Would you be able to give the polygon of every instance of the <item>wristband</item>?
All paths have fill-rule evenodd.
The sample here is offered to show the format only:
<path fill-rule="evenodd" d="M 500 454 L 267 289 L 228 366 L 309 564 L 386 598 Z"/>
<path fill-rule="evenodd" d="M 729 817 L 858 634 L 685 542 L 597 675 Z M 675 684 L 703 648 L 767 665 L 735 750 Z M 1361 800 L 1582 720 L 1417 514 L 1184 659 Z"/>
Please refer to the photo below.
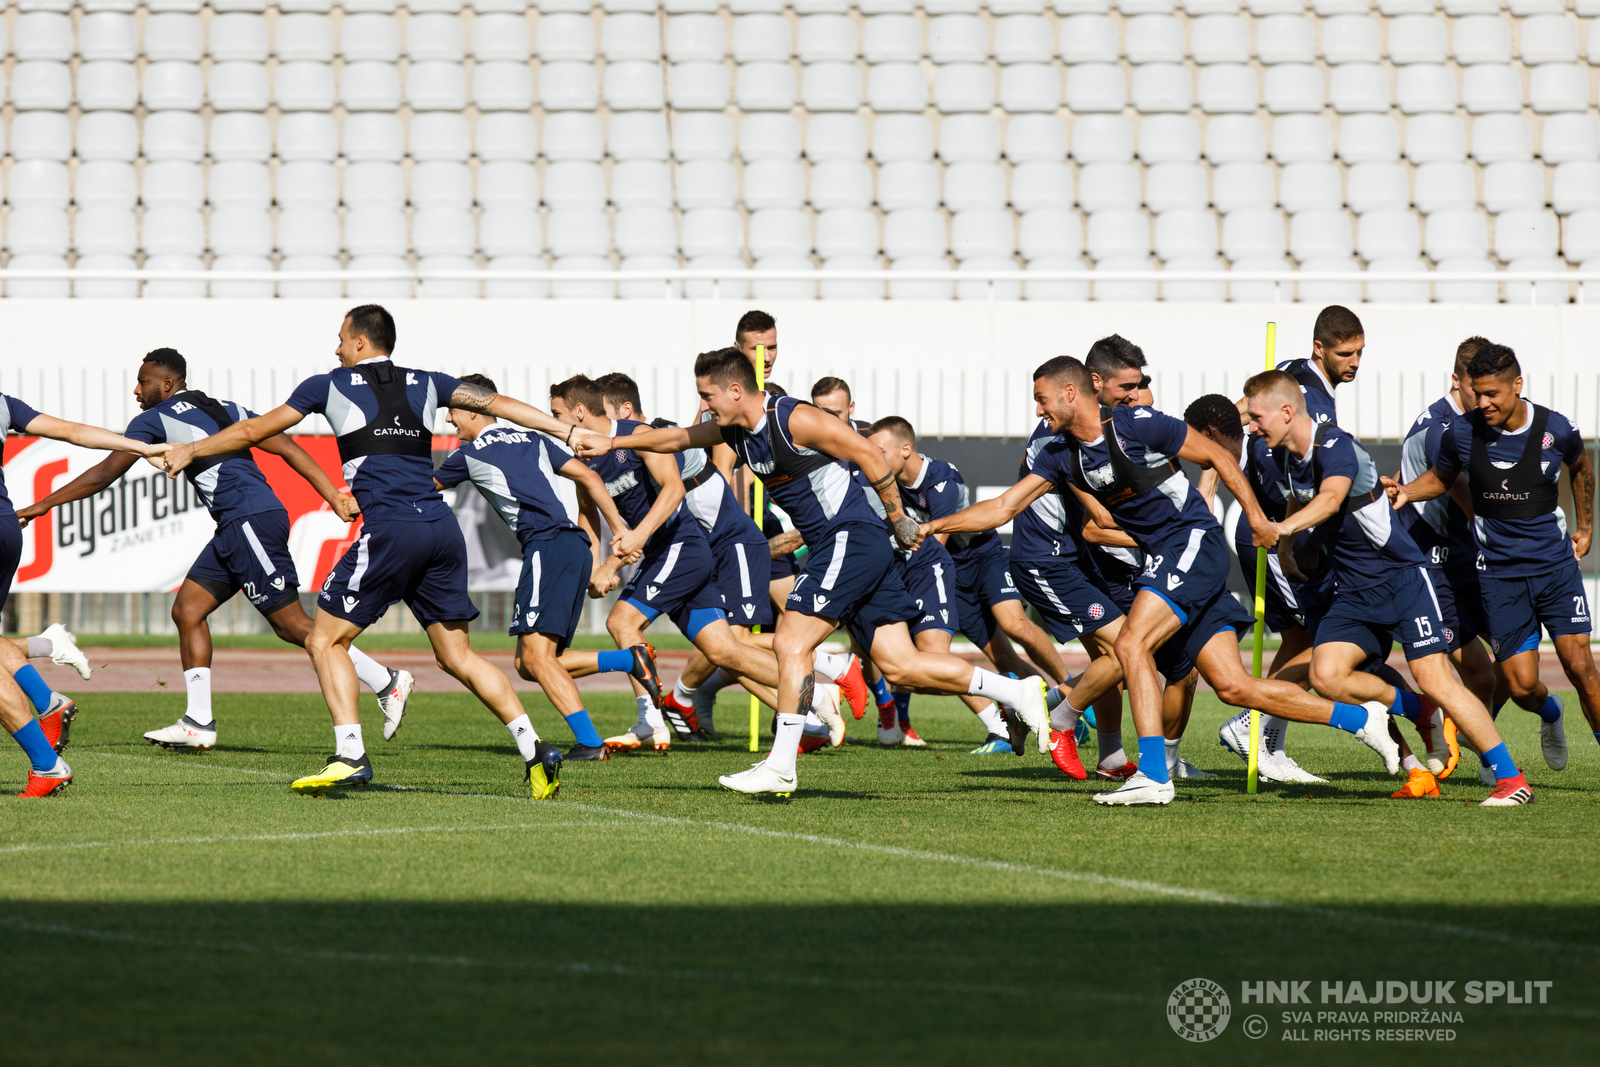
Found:
<path fill-rule="evenodd" d="M 578 427 L 574 426 L 570 427 L 564 443 L 570 448 L 570 441 L 573 431 Z"/>
<path fill-rule="evenodd" d="M 808 546 L 803 544 L 793 552 L 793 556 L 798 560 L 808 553 Z"/>

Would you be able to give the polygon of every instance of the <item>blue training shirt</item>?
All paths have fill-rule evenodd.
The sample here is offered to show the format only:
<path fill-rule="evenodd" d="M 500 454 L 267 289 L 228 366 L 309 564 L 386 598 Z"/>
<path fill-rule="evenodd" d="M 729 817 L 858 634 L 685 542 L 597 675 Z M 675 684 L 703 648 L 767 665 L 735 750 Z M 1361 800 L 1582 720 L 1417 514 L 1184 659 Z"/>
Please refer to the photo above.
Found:
<path fill-rule="evenodd" d="M 590 541 L 577 524 L 578 507 L 576 485 L 556 472 L 575 457 L 561 445 L 542 433 L 494 424 L 451 454 L 434 474 L 437 482 L 450 488 L 470 479 L 525 547 L 532 542 L 547 540 L 567 531 L 577 531 Z"/>
<path fill-rule="evenodd" d="M 1468 567 L 1474 565 L 1477 552 L 1470 518 L 1448 492 L 1430 501 L 1411 504 L 1397 513 L 1422 553 L 1427 565 L 1434 568 Z M 1466 418 L 1456 407 L 1450 396 L 1438 399 L 1414 421 L 1403 442 L 1401 456 L 1401 480 L 1403 484 L 1414 480 L 1436 465 L 1444 435 L 1453 421 Z"/>
<path fill-rule="evenodd" d="M 1010 557 L 1017 560 L 1077 559 L 1081 548 L 1081 522 L 1077 520 L 1077 510 L 1068 506 L 1068 497 L 1071 491 L 1066 482 L 1056 482 L 1053 490 L 1044 494 L 1013 518 Z M 1031 434 L 1024 451 L 1021 475 L 1040 472 L 1035 469 L 1037 458 L 1047 445 L 1060 439 L 1050 428 L 1048 419 L 1041 419 Z"/>
<path fill-rule="evenodd" d="M 19 399 L 0 393 L 0 400 L 4 400 L 0 407 L 0 443 L 9 434 L 22 434 L 26 428 L 40 413 Z M 15 518 L 14 510 L 5 484 L 3 471 L 0 471 L 0 510 L 0 515 L 8 514 Z"/>
<path fill-rule="evenodd" d="M 401 455 L 368 455 L 343 463 L 343 475 L 368 525 L 389 521 L 431 521 L 453 517 L 434 484 L 432 457 Z M 364 378 L 363 368 L 375 362 L 388 362 L 388 357 L 377 357 L 359 364 L 310 377 L 297 386 L 285 404 L 303 414 L 322 413 L 335 435 L 342 435 L 367 427 L 378 414 L 378 398 Z M 425 426 L 432 427 L 436 408 L 448 405 L 460 383 L 457 378 L 441 372 L 408 370 L 404 389 L 408 405 Z"/>
<path fill-rule="evenodd" d="M 1340 475 L 1350 479 L 1347 501 L 1377 493 L 1369 501 L 1341 515 L 1337 514 L 1318 527 L 1329 556 L 1328 565 L 1338 590 L 1365 589 L 1385 582 L 1398 570 L 1423 564 L 1422 555 L 1393 510 L 1379 484 L 1378 473 L 1370 457 L 1352 435 L 1331 425 L 1303 458 L 1286 446 L 1273 450 L 1285 477 L 1284 490 L 1303 505 L 1315 498 L 1323 480 Z"/>
<path fill-rule="evenodd" d="M 219 525 L 258 514 L 285 510 L 248 449 L 209 466 L 204 458 L 183 471 L 202 502 Z M 190 401 L 192 391 L 184 390 L 137 416 L 129 423 L 124 436 L 148 443 L 193 443 L 215 434 L 223 428 L 217 421 Z M 255 413 L 233 402 L 218 401 L 234 421 L 255 417 Z"/>
<path fill-rule="evenodd" d="M 1499 519 L 1475 516 L 1472 522 L 1478 549 L 1477 568 L 1501 577 L 1523 577 L 1546 573 L 1575 558 L 1564 514 L 1558 505 L 1547 515 L 1524 518 Z M 1558 482 L 1562 464 L 1575 462 L 1584 450 L 1581 435 L 1565 416 L 1550 410 L 1540 451 L 1540 471 L 1551 483 Z M 1435 467 L 1448 479 L 1469 466 L 1474 432 L 1470 417 L 1455 418 L 1442 436 Z M 1490 461 L 1497 469 L 1510 470 L 1522 456 L 1533 419 L 1532 405 L 1524 400 L 1528 412 L 1522 430 L 1510 433 L 1490 427 L 1486 451 Z"/>
<path fill-rule="evenodd" d="M 648 424 L 634 420 L 612 420 L 611 435 L 616 441 L 615 451 L 583 461 L 601 477 L 623 520 L 632 528 L 640 525 L 658 498 L 660 488 L 637 451 L 626 448 L 624 442 L 639 426 L 650 428 Z M 675 541 L 706 538 L 702 528 L 681 502 L 678 507 L 651 537 L 643 549 L 648 554 L 663 549 Z M 684 460 L 681 453 L 672 457 L 682 472 Z"/>
<path fill-rule="evenodd" d="M 1182 470 L 1175 470 L 1154 488 L 1106 506 L 1121 529 L 1147 554 L 1160 554 L 1173 542 L 1188 541 L 1190 530 L 1220 528 L 1214 515 Z M 1119 405 L 1111 409 L 1112 426 L 1124 454 L 1136 466 L 1164 468 L 1175 458 L 1187 440 L 1188 424 L 1153 408 Z M 1104 436 L 1082 443 L 1065 434 L 1045 447 L 1036 461 L 1035 472 L 1061 487 L 1072 483 L 1070 459 L 1073 449 L 1081 450 L 1083 471 L 1090 485 L 1078 486 L 1088 493 L 1111 484 L 1114 477 Z"/>
<path fill-rule="evenodd" d="M 1275 369 L 1285 372 L 1295 378 L 1303 393 L 1308 413 L 1314 423 L 1331 423 L 1337 426 L 1337 415 L 1332 385 L 1313 361 L 1307 357 L 1279 362 Z"/>
<path fill-rule="evenodd" d="M 950 462 L 920 454 L 924 466 L 912 486 L 899 486 L 902 501 L 908 512 L 914 507 L 919 524 L 950 515 L 965 509 L 972 504 L 970 491 L 957 467 Z M 1005 554 L 1005 548 L 998 534 L 993 531 L 951 533 L 945 545 L 958 570 L 971 567 L 994 553 Z"/>

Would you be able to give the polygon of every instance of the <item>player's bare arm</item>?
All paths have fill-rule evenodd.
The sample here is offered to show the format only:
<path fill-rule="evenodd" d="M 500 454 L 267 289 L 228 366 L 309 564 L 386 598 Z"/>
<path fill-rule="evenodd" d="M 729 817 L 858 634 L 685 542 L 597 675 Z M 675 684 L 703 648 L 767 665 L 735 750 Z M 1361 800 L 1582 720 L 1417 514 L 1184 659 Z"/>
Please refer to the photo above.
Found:
<path fill-rule="evenodd" d="M 625 558 L 632 558 L 641 553 L 645 544 L 677 510 L 686 493 L 676 461 L 669 455 L 654 453 L 642 453 L 641 458 L 649 474 L 659 487 L 657 496 L 650 509 L 637 527 L 619 534 L 614 532 L 612 546 L 615 553 Z"/>
<path fill-rule="evenodd" d="M 797 446 L 815 449 L 855 464 L 882 501 L 897 541 L 903 549 L 917 548 L 922 539 L 917 523 L 904 513 L 896 479 L 884 460 L 880 450 L 846 423 L 813 407 L 799 404 L 790 415 L 789 429 Z"/>
<path fill-rule="evenodd" d="M 1345 476 L 1329 476 L 1323 480 L 1315 497 L 1286 516 L 1282 522 L 1276 524 L 1281 539 L 1291 539 L 1294 535 L 1322 524 L 1335 516 L 1339 511 L 1349 491 L 1351 479 Z"/>
<path fill-rule="evenodd" d="M 198 442 L 175 444 L 165 453 L 165 465 L 169 476 L 176 478 L 195 458 L 231 453 L 255 446 L 267 439 L 282 433 L 301 422 L 305 415 L 286 404 L 261 415 L 239 421 Z"/>
<path fill-rule="evenodd" d="M 804 546 L 805 542 L 798 530 L 788 530 L 780 534 L 768 539 L 770 555 L 774 558 L 789 554 Z"/>
<path fill-rule="evenodd" d="M 1036 500 L 1054 488 L 1053 483 L 1035 474 L 1029 474 L 997 497 L 975 503 L 960 511 L 923 525 L 920 530 L 923 536 L 964 532 L 981 532 L 995 529 L 1008 523 Z"/>
<path fill-rule="evenodd" d="M 1308 580 L 1306 575 L 1302 572 L 1294 553 L 1296 537 L 1290 536 L 1280 537 L 1276 547 L 1281 569 L 1286 576 L 1295 581 L 1304 582 Z M 1285 521 L 1292 519 L 1304 506 L 1290 494 L 1286 500 Z"/>
<path fill-rule="evenodd" d="M 1222 482 L 1242 507 L 1253 534 L 1252 541 L 1258 547 L 1274 547 L 1278 537 L 1276 525 L 1268 520 L 1256 500 L 1255 495 L 1238 465 L 1238 457 L 1190 426 L 1183 446 L 1178 453 L 1181 458 L 1216 470 Z"/>
<path fill-rule="evenodd" d="M 33 418 L 21 430 L 25 434 L 59 440 L 88 448 L 131 454 L 137 457 L 157 457 L 168 451 L 168 444 L 151 444 L 134 440 L 105 429 L 41 414 Z"/>
<path fill-rule="evenodd" d="M 1393 509 L 1398 510 L 1408 503 L 1418 503 L 1434 499 L 1448 491 L 1446 480 L 1436 467 L 1432 467 L 1410 483 L 1402 485 L 1395 479 L 1384 476 L 1380 477 L 1380 481 L 1392 503 Z"/>
<path fill-rule="evenodd" d="M 17 511 L 20 525 L 25 528 L 32 520 L 41 516 L 59 505 L 92 496 L 111 486 L 131 468 L 138 458 L 130 453 L 114 452 L 90 469 L 46 497 Z"/>
<path fill-rule="evenodd" d="M 590 431 L 561 422 L 547 412 L 522 401 L 502 395 L 475 383 L 461 382 L 450 398 L 449 406 L 491 416 L 549 434 L 571 446 L 582 440 Z"/>
<path fill-rule="evenodd" d="M 579 460 L 572 459 L 565 462 L 557 473 L 573 482 L 578 486 L 583 497 L 587 499 L 615 534 L 629 531 L 628 524 L 623 520 L 599 475 Z M 597 537 L 592 536 L 591 541 L 598 541 Z"/>
<path fill-rule="evenodd" d="M 310 484 L 344 522 L 353 522 L 360 514 L 360 508 L 352 496 L 339 491 L 327 474 L 305 450 L 285 434 L 279 434 L 260 442 L 257 446 L 263 451 L 279 456 L 298 474 Z"/>
<path fill-rule="evenodd" d="M 1580 560 L 1586 556 L 1592 544 L 1592 521 L 1596 480 L 1596 474 L 1586 450 L 1579 452 L 1577 459 L 1567 466 L 1574 503 L 1574 530 L 1572 537 L 1575 557 Z"/>
<path fill-rule="evenodd" d="M 596 458 L 622 446 L 640 453 L 673 454 L 696 448 L 709 448 L 723 441 L 721 430 L 713 421 L 688 427 L 674 427 L 652 428 L 641 426 L 619 447 L 616 439 L 592 434 L 575 445 L 575 451 L 582 458 Z"/>

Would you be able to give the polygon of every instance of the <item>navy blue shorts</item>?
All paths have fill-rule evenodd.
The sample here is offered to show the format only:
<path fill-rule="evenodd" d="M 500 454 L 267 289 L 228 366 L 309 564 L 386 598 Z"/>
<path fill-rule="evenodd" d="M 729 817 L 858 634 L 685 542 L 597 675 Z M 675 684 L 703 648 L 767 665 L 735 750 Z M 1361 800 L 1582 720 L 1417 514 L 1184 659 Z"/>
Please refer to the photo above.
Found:
<path fill-rule="evenodd" d="M 298 597 L 298 577 L 287 543 L 290 528 L 286 510 L 255 514 L 218 526 L 214 535 L 190 568 L 187 578 L 203 588 L 220 603 L 228 601 L 238 591 L 242 590 L 253 606 L 264 615 L 272 615 Z"/>
<path fill-rule="evenodd" d="M 987 647 L 998 628 L 992 606 L 1005 601 L 1023 601 L 1011 571 L 1009 554 L 997 539 L 975 559 L 968 559 L 956 565 L 956 595 L 961 621 L 961 632 L 979 648 Z"/>
<path fill-rule="evenodd" d="M 1025 600 L 1032 605 L 1055 640 L 1063 643 L 1082 637 L 1122 617 L 1124 613 L 1107 591 L 1087 578 L 1077 562 L 1070 559 L 1053 558 L 1037 561 L 1011 560 L 1010 569 Z"/>
<path fill-rule="evenodd" d="M 765 565 L 770 557 L 767 541 L 750 525 L 745 536 L 728 538 L 711 545 L 717 586 L 725 607 L 727 619 L 733 625 L 771 627 L 774 616 L 768 589 L 769 580 L 762 580 L 769 572 Z"/>
<path fill-rule="evenodd" d="M 1555 570 L 1529 577 L 1501 578 L 1482 571 L 1479 577 L 1491 646 L 1497 658 L 1505 658 L 1538 647 L 1541 626 L 1552 637 L 1573 634 L 1589 634 L 1592 628 L 1591 615 L 1577 560 L 1568 560 Z"/>
<path fill-rule="evenodd" d="M 1247 611 L 1229 591 L 1223 590 L 1210 603 L 1192 611 L 1185 625 L 1157 650 L 1154 657 L 1158 669 L 1169 683 L 1182 682 L 1195 668 L 1199 655 L 1208 642 L 1220 632 L 1231 630 L 1237 635 L 1250 631 L 1254 625 L 1253 611 Z"/>
<path fill-rule="evenodd" d="M 665 613 L 683 634 L 692 640 L 708 622 L 727 618 L 722 596 L 717 587 L 713 555 L 705 537 L 690 537 L 644 554 L 634 577 L 622 591 L 621 597 L 652 621 Z"/>
<path fill-rule="evenodd" d="M 557 655 L 568 647 L 582 619 L 592 567 L 591 549 L 584 535 L 567 529 L 548 539 L 531 541 L 523 546 L 523 565 L 515 594 L 513 620 L 508 632 L 513 636 L 539 634 L 556 639 Z"/>
<path fill-rule="evenodd" d="M 769 582 L 776 582 L 792 577 L 798 573 L 800 568 L 793 554 L 786 554 L 770 558 L 770 567 Z"/>
<path fill-rule="evenodd" d="M 916 617 L 909 622 L 912 636 L 928 630 L 942 630 L 955 633 L 964 621 L 956 594 L 956 567 L 946 548 L 934 538 L 927 538 L 910 558 L 898 561 L 905 587 L 919 609 Z"/>
<path fill-rule="evenodd" d="M 1450 572 L 1429 566 L 1428 571 L 1444 628 L 1447 650 L 1452 652 L 1473 641 L 1485 632 L 1481 593 L 1476 571 L 1459 569 Z"/>
<path fill-rule="evenodd" d="M 920 618 L 915 601 L 906 588 L 886 528 L 878 523 L 847 523 L 837 526 L 820 545 L 812 545 L 786 604 L 787 609 L 842 622 L 863 649 L 869 650 L 877 627 Z"/>
<path fill-rule="evenodd" d="M 1136 582 L 1143 568 L 1143 563 L 1133 564 L 1099 546 L 1090 547 L 1088 558 L 1092 565 L 1092 572 L 1085 571 L 1089 580 L 1111 596 L 1124 615 L 1130 610 L 1136 590 Z M 1137 550 L 1123 550 L 1137 554 Z"/>
<path fill-rule="evenodd" d="M 23 548 L 23 538 L 22 531 L 14 511 L 10 506 L 0 506 L 0 604 L 3 604 L 10 591 L 20 561 Z"/>
<path fill-rule="evenodd" d="M 1134 583 L 1134 592 L 1148 589 L 1165 600 L 1186 627 L 1191 615 L 1203 612 L 1225 588 L 1233 558 L 1220 526 L 1190 528 L 1186 535 L 1146 554 L 1144 568 Z"/>
<path fill-rule="evenodd" d="M 466 545 L 459 525 L 453 515 L 442 519 L 366 524 L 359 539 L 343 555 L 321 588 L 318 608 L 363 628 L 371 626 L 395 603 L 403 600 L 423 628 L 436 623 L 471 621 L 480 613 L 467 594 L 468 563 Z"/>
<path fill-rule="evenodd" d="M 1270 548 L 1267 552 L 1267 577 L 1264 594 L 1264 618 L 1266 629 L 1278 634 L 1293 627 L 1305 628 L 1307 624 L 1304 607 L 1302 603 L 1304 588 L 1302 584 L 1286 577 L 1283 572 L 1277 550 Z M 1252 599 L 1256 594 L 1255 583 L 1258 550 L 1245 542 L 1236 541 L 1234 546 L 1246 586 Z M 1253 599 L 1250 608 L 1253 612 Z"/>
<path fill-rule="evenodd" d="M 1445 627 L 1435 593 L 1432 576 L 1424 567 L 1414 566 L 1395 572 L 1385 581 L 1371 587 L 1355 590 L 1342 589 L 1334 596 L 1316 631 L 1314 640 L 1317 646 L 1337 642 L 1355 644 L 1368 654 L 1369 661 L 1386 656 L 1391 642 L 1400 642 L 1408 661 L 1447 651 Z"/>

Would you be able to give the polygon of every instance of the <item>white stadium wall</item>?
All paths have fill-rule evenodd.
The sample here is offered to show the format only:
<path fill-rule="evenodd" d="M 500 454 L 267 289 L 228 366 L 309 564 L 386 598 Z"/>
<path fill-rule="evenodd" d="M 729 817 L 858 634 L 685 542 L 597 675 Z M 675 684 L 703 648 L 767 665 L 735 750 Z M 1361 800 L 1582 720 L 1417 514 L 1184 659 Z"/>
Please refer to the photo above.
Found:
<path fill-rule="evenodd" d="M 683 420 L 694 411 L 692 355 L 729 344 L 739 315 L 759 305 L 780 322 L 780 359 L 774 379 L 800 393 L 821 375 L 840 375 L 853 385 L 860 418 L 903 414 L 927 437 L 1012 437 L 1027 434 L 1033 421 L 1029 373 L 1043 360 L 1060 353 L 1082 355 L 1096 338 L 1118 331 L 1142 346 L 1151 363 L 1158 406 L 1176 412 L 1205 391 L 1234 395 L 1262 365 L 1266 322 L 1277 321 L 1279 359 L 1308 354 L 1316 305 L 903 302 L 646 302 L 417 300 L 389 302 L 398 324 L 397 361 L 456 373 L 487 372 L 507 394 L 543 405 L 549 383 L 573 374 L 621 370 L 637 378 L 649 414 Z M 6 341 L 0 389 L 58 416 L 119 428 L 137 413 L 131 390 L 140 355 L 154 347 L 173 346 L 190 360 L 192 385 L 263 412 L 281 403 L 300 379 L 333 366 L 337 327 L 352 301 L 140 300 L 0 301 L 0 336 Z M 1341 422 L 1365 439 L 1395 439 L 1446 384 L 1456 344 L 1467 335 L 1482 334 L 1516 349 L 1525 369 L 1527 396 L 1570 414 L 1590 439 L 1600 435 L 1600 308 L 1585 306 L 1362 306 L 1368 346 L 1359 378 L 1339 392 Z M 327 432 L 320 419 L 307 419 L 304 431 Z"/>

